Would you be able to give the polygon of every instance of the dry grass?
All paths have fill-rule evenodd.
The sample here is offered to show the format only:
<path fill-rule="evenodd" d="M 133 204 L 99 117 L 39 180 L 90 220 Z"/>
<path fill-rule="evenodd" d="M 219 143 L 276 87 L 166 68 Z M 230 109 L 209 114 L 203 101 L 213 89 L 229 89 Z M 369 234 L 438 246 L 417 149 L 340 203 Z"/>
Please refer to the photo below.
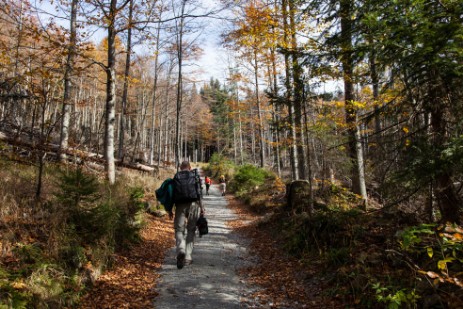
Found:
<path fill-rule="evenodd" d="M 60 298 L 63 291 L 62 284 L 69 286 L 69 279 L 60 266 L 46 266 L 55 261 L 59 263 L 59 253 L 63 246 L 63 241 L 67 242 L 63 227 L 63 213 L 67 210 L 56 202 L 54 193 L 58 191 L 58 181 L 59 170 L 74 169 L 74 165 L 63 165 L 47 164 L 43 177 L 43 188 L 40 200 L 35 199 L 37 167 L 29 164 L 19 164 L 0 157 L 0 267 L 9 272 L 15 273 L 23 267 L 30 268 L 23 278 L 19 278 L 14 282 L 1 282 L 18 288 L 17 292 L 25 295 L 40 294 L 42 299 L 48 302 L 53 298 L 60 304 L 65 300 Z M 172 231 L 171 223 L 145 215 L 145 227 L 142 233 L 143 243 L 133 249 L 132 254 L 115 254 L 112 258 L 116 270 L 104 275 L 101 280 L 109 280 L 108 284 L 124 273 L 131 278 L 126 284 L 132 284 L 134 289 L 143 290 L 144 300 L 131 298 L 129 303 L 139 304 L 143 308 L 153 296 L 152 285 L 157 276 L 154 271 L 160 265 L 166 247 L 170 246 Z M 162 168 L 156 176 L 152 176 L 128 169 L 119 170 L 116 186 L 105 186 L 105 172 L 89 168 L 83 165 L 84 172 L 94 175 L 102 184 L 100 193 L 107 198 L 108 194 L 119 204 L 124 204 L 128 197 L 129 188 L 138 187 L 144 189 L 146 202 L 155 203 L 154 190 L 158 188 L 165 178 L 173 177 L 175 170 Z M 31 263 L 26 265 L 16 250 L 17 248 L 40 248 L 40 260 L 44 262 L 35 269 Z M 99 266 L 86 264 L 82 278 L 76 278 L 79 282 L 88 275 L 85 271 L 94 273 Z M 104 247 L 90 253 L 89 248 L 85 247 L 86 255 L 90 254 L 96 259 L 98 254 L 106 255 Z M 129 301 L 128 294 L 112 295 L 109 299 Z M 53 289 L 42 286 L 40 282 L 49 279 L 54 284 Z M 76 298 L 79 294 L 77 285 L 75 295 L 62 296 Z M 86 304 L 95 304 L 90 296 Z M 121 271 L 127 265 L 128 271 Z"/>
<path fill-rule="evenodd" d="M 144 174 L 138 171 L 134 170 L 124 169 L 124 178 L 125 186 L 134 187 L 143 187 L 145 194 L 145 201 L 151 203 L 155 203 L 155 196 L 154 192 L 162 183 L 165 179 L 173 177 L 175 173 L 175 169 L 171 168 L 160 168 L 159 173 L 155 176 Z"/>

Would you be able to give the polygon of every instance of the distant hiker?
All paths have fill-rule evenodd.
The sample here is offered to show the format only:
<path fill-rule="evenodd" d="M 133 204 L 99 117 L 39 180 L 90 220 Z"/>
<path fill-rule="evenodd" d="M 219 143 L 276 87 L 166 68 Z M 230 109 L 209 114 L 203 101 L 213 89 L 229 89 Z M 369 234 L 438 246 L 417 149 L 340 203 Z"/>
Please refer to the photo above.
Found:
<path fill-rule="evenodd" d="M 183 161 L 180 166 L 180 171 L 176 173 L 173 179 L 173 199 L 175 206 L 175 216 L 174 223 L 176 244 L 177 264 L 177 269 L 182 269 L 184 265 L 188 265 L 192 263 L 192 253 L 194 242 L 197 221 L 201 214 L 204 214 L 205 211 L 201 201 L 201 181 L 197 170 L 192 170 L 189 161 Z M 172 210 L 169 212 L 170 218 L 174 217 Z"/>
<path fill-rule="evenodd" d="M 211 183 L 212 183 L 211 178 L 210 178 L 207 176 L 205 176 L 205 181 L 206 191 L 206 195 L 209 195 L 209 190 Z"/>
<path fill-rule="evenodd" d="M 220 187 L 222 194 L 222 196 L 225 196 L 226 188 L 226 180 L 224 175 L 221 175 L 219 179 Z"/>

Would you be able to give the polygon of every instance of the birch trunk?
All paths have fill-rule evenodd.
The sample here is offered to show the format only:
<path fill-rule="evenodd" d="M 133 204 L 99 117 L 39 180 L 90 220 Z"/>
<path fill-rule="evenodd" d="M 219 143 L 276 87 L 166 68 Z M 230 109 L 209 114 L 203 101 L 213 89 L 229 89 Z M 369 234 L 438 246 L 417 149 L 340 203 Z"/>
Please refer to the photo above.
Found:
<path fill-rule="evenodd" d="M 115 109 L 116 97 L 116 52 L 115 41 L 116 35 L 115 24 L 116 8 L 117 0 L 111 0 L 109 14 L 112 18 L 109 20 L 108 31 L 108 55 L 107 78 L 105 118 L 105 144 L 104 142 L 106 164 L 105 167 L 107 174 L 107 178 L 110 184 L 115 184 L 115 169 L 114 146 Z"/>

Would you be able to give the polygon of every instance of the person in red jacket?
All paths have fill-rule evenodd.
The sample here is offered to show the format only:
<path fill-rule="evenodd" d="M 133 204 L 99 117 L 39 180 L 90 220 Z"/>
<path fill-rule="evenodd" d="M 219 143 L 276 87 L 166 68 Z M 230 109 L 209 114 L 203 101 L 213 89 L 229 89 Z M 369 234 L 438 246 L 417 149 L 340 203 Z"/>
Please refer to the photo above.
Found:
<path fill-rule="evenodd" d="M 209 195 L 209 190 L 211 183 L 212 183 L 211 178 L 210 178 L 207 176 L 205 176 L 206 193 L 206 195 Z"/>

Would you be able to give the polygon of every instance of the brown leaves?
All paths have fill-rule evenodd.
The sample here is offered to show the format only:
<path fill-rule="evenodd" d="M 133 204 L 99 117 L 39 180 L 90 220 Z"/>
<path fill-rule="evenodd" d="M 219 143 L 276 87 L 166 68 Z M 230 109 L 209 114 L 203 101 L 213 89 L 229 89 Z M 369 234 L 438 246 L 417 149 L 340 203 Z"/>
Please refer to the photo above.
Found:
<path fill-rule="evenodd" d="M 164 257 L 165 252 L 173 243 L 173 231 L 172 222 L 167 219 L 147 217 L 147 225 L 142 234 L 143 241 L 126 252 L 118 254 L 114 257 L 114 264 L 111 270 L 107 272 L 99 278 L 94 287 L 83 299 L 81 304 L 81 308 L 147 308 L 152 307 L 152 302 L 157 294 L 154 288 L 156 281 L 159 277 L 157 270 L 161 267 Z"/>
<path fill-rule="evenodd" d="M 258 286 L 262 288 L 251 296 L 259 300 L 259 302 L 267 307 L 272 308 L 286 307 L 291 308 L 335 308 L 342 307 L 337 300 L 325 297 L 322 293 L 325 287 L 323 283 L 323 280 L 314 276 L 318 272 L 318 267 L 315 261 L 308 265 L 288 255 L 283 249 L 281 245 L 271 233 L 275 233 L 271 222 L 257 225 L 256 222 L 260 217 L 250 212 L 247 206 L 236 200 L 229 198 L 229 204 L 241 218 L 230 223 L 233 228 L 243 233 L 250 238 L 251 242 L 250 254 L 258 257 L 259 263 L 252 266 L 240 270 L 240 275 L 250 284 Z M 245 223 L 253 220 L 251 224 Z"/>

